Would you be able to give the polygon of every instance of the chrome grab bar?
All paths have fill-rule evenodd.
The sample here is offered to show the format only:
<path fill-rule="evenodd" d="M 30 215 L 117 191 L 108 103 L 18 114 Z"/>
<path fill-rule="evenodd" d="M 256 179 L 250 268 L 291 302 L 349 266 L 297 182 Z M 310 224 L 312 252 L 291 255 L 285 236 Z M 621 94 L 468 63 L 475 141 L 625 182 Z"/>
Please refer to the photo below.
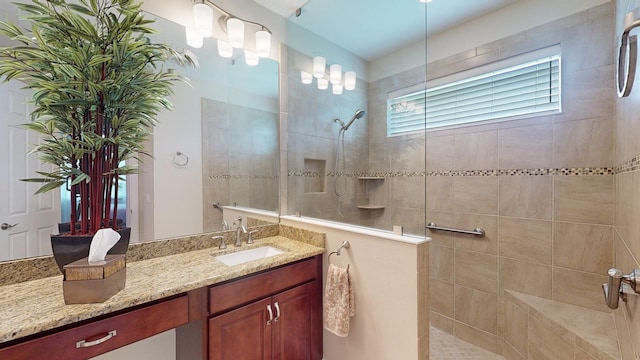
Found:
<path fill-rule="evenodd" d="M 628 294 L 639 293 L 640 291 L 637 287 L 637 285 L 640 281 L 640 269 L 635 269 L 626 276 L 620 269 L 610 268 L 607 273 L 609 277 L 607 282 L 602 284 L 602 287 L 604 294 L 605 301 L 608 307 L 612 309 L 617 309 L 619 304 L 619 298 L 626 302 Z M 628 291 L 624 290 L 628 287 Z"/>
<path fill-rule="evenodd" d="M 472 235 L 479 237 L 484 237 L 485 235 L 485 231 L 481 228 L 476 228 L 473 230 L 467 230 L 444 227 L 439 226 L 433 222 L 429 222 L 426 226 L 426 228 L 432 231 L 440 230 L 445 231 L 460 233 Z"/>

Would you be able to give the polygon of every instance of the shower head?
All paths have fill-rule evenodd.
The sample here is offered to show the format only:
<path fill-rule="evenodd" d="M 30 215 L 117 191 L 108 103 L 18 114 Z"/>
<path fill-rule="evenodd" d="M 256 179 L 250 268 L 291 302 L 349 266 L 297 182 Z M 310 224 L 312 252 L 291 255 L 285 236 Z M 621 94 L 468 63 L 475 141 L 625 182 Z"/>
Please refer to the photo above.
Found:
<path fill-rule="evenodd" d="M 359 119 L 366 115 L 366 111 L 363 109 L 358 109 L 355 113 L 354 115 L 346 125 L 343 125 L 343 130 L 346 131 L 356 119 Z"/>

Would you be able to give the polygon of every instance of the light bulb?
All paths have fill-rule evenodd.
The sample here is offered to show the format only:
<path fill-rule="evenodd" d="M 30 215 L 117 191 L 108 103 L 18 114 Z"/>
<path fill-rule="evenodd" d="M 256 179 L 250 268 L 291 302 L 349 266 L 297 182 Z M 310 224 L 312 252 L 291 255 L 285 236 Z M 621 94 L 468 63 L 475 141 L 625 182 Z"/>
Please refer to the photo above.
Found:
<path fill-rule="evenodd" d="M 256 52 L 245 49 L 245 60 L 247 65 L 252 66 L 256 66 L 259 62 L 259 58 L 257 53 Z"/>
<path fill-rule="evenodd" d="M 341 82 L 342 76 L 342 69 L 341 65 L 337 64 L 332 64 L 330 67 L 330 82 L 333 84 L 337 84 Z"/>
<path fill-rule="evenodd" d="M 328 87 L 329 81 L 326 79 L 322 78 L 318 78 L 317 81 L 317 85 L 318 89 L 322 90 L 326 90 Z"/>
<path fill-rule="evenodd" d="M 344 86 L 345 90 L 354 90 L 356 86 L 356 73 L 353 71 L 346 71 L 344 77 Z"/>
<path fill-rule="evenodd" d="M 229 42 L 233 48 L 242 48 L 244 44 L 244 22 L 239 19 L 235 18 L 229 18 L 226 23 L 227 24 L 228 38 Z"/>
<path fill-rule="evenodd" d="M 227 42 L 223 40 L 219 39 L 217 41 L 218 55 L 224 58 L 231 58 L 233 55 L 233 47 Z"/>
<path fill-rule="evenodd" d="M 213 9 L 207 5 L 203 3 L 196 3 L 193 7 L 194 21 L 195 29 L 199 31 L 203 37 L 208 37 L 212 36 L 213 22 Z"/>
<path fill-rule="evenodd" d="M 197 30 L 192 28 L 187 27 L 186 29 L 185 27 L 186 33 L 186 41 L 188 46 L 195 48 L 201 48 L 203 45 L 203 37 L 200 31 Z"/>
<path fill-rule="evenodd" d="M 301 71 L 301 82 L 304 84 L 311 84 L 313 79 L 312 74 L 309 73 L 304 71 Z"/>
<path fill-rule="evenodd" d="M 265 30 L 260 30 L 255 33 L 256 43 L 256 50 L 259 57 L 269 57 L 270 55 L 271 37 L 271 33 Z"/>
<path fill-rule="evenodd" d="M 326 63 L 326 59 L 321 56 L 317 56 L 313 58 L 313 76 L 317 78 L 323 78 L 325 74 Z"/>
<path fill-rule="evenodd" d="M 343 90 L 343 85 L 339 84 L 333 84 L 332 86 L 332 90 L 333 94 L 338 95 L 342 94 Z"/>

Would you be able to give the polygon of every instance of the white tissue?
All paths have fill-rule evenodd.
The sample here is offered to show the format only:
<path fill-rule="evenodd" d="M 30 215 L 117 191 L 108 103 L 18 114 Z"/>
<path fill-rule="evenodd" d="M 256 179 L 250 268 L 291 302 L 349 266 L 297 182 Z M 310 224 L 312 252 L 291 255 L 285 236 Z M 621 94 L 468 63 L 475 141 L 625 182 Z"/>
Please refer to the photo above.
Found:
<path fill-rule="evenodd" d="M 104 261 L 107 253 L 118 241 L 121 237 L 119 233 L 110 228 L 105 228 L 97 231 L 92 240 L 89 251 L 88 262 L 95 262 Z"/>

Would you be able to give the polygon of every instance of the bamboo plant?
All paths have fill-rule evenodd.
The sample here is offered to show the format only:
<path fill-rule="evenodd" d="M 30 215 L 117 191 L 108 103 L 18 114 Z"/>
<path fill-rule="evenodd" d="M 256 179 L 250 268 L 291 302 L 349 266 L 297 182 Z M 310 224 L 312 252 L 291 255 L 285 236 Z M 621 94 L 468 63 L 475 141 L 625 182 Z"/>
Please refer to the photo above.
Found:
<path fill-rule="evenodd" d="M 72 235 L 91 235 L 101 228 L 116 228 L 118 185 L 127 174 L 135 173 L 137 169 L 123 164 L 125 160 L 138 159 L 145 153 L 144 144 L 150 135 L 160 110 L 172 108 L 168 98 L 176 81 L 189 81 L 164 65 L 169 59 L 180 65 L 189 64 L 196 66 L 195 59 L 166 45 L 153 43 L 148 36 L 156 31 L 151 26 L 154 21 L 145 19 L 140 6 L 132 0 L 32 0 L 28 3 L 16 3 L 21 18 L 31 26 L 27 30 L 10 23 L 0 21 L 0 33 L 12 40 L 12 45 L 0 48 L 0 77 L 1 81 L 20 80 L 33 94 L 32 101 L 34 109 L 27 128 L 45 136 L 44 141 L 36 145 L 33 150 L 43 162 L 55 166 L 52 172 L 38 172 L 38 177 L 22 180 L 43 183 L 36 193 L 43 193 L 66 185 L 71 191 L 71 215 L 69 221 Z"/>

